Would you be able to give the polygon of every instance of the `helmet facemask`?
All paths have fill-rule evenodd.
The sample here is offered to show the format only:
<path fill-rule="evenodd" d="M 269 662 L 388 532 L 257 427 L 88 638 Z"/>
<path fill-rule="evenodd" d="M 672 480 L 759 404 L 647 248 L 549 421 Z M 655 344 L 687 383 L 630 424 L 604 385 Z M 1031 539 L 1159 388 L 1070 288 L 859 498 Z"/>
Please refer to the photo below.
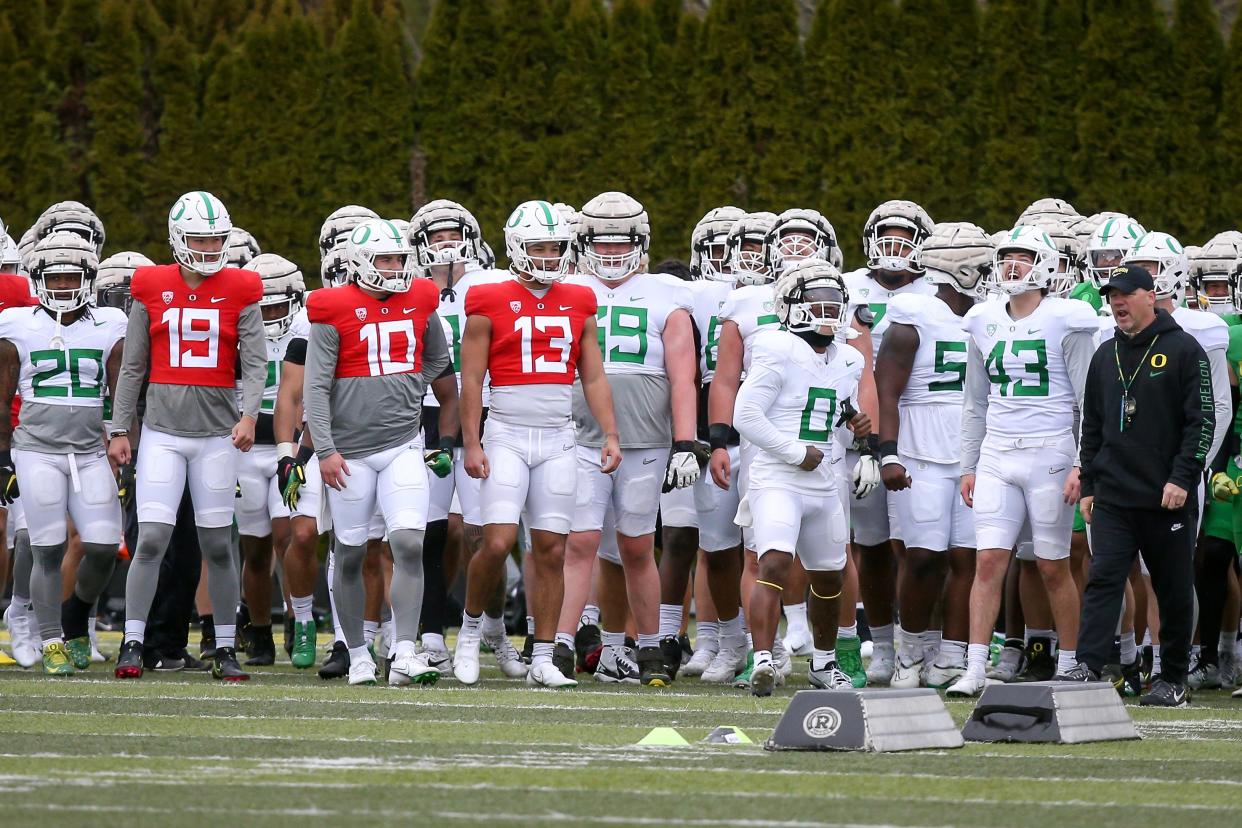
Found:
<path fill-rule="evenodd" d="M 615 235 L 588 235 L 580 257 L 580 265 L 584 271 L 604 281 L 618 282 L 627 278 L 637 272 L 642 265 L 643 247 L 639 239 L 633 236 Z M 625 246 L 627 250 L 602 252 L 597 247 L 602 244 L 607 245 Z"/>
<path fill-rule="evenodd" d="M 266 294 L 260 299 L 259 304 L 266 336 L 269 340 L 278 340 L 288 332 L 295 316 L 302 307 L 302 295 L 293 291 L 283 291 L 279 293 Z"/>
<path fill-rule="evenodd" d="M 782 272 L 802 261 L 812 259 L 829 262 L 831 249 L 833 245 L 832 240 L 817 228 L 786 225 L 778 230 L 779 234 L 772 244 L 771 248 L 772 268 L 774 272 Z"/>
<path fill-rule="evenodd" d="M 542 284 L 550 285 L 563 280 L 569 273 L 569 243 L 568 239 L 558 240 L 536 240 L 519 241 L 507 250 L 514 271 L 532 281 Z M 555 246 L 556 254 L 549 255 L 543 250 L 533 253 L 530 248 L 537 245 Z"/>
<path fill-rule="evenodd" d="M 1214 272 L 1212 273 L 1201 273 L 1195 280 L 1196 294 L 1200 308 L 1220 316 L 1237 312 L 1231 279 L 1227 272 Z"/>
<path fill-rule="evenodd" d="M 734 278 L 728 258 L 727 233 L 714 233 L 696 243 L 692 257 L 692 270 L 696 270 L 698 279 L 726 282 L 732 282 Z"/>
<path fill-rule="evenodd" d="M 838 289 L 826 286 L 813 286 L 802 290 L 796 301 L 788 303 L 786 329 L 792 333 L 811 332 L 826 336 L 835 336 L 844 319 L 846 305 L 844 297 Z"/>
<path fill-rule="evenodd" d="M 1037 252 L 1023 248 L 1003 247 L 997 250 L 994 258 L 992 270 L 993 283 L 1002 294 L 1014 295 L 1049 287 L 1057 274 L 1059 255 L 1054 251 Z"/>
<path fill-rule="evenodd" d="M 737 283 L 745 285 L 762 285 L 772 282 L 775 275 L 768 261 L 766 243 L 763 237 L 749 234 L 743 234 L 730 237 L 729 263 L 732 274 Z"/>
<path fill-rule="evenodd" d="M 176 261 L 185 268 L 205 276 L 213 275 L 225 267 L 229 232 L 199 235 L 187 234 L 182 228 L 174 227 L 170 241 Z M 209 247 L 213 246 L 212 240 L 219 240 L 219 250 L 203 250 L 196 246 L 205 243 Z"/>
<path fill-rule="evenodd" d="M 88 305 L 94 295 L 95 271 L 78 266 L 66 264 L 54 264 L 36 268 L 32 275 L 32 279 L 36 294 L 42 307 L 60 314 L 75 311 Z M 75 275 L 78 281 L 76 287 L 51 287 L 49 281 L 61 281 L 57 278 L 65 275 Z"/>
<path fill-rule="evenodd" d="M 917 256 L 923 233 L 919 227 L 912 222 L 899 217 L 892 217 L 872 228 L 868 243 L 868 264 L 871 269 L 891 273 L 911 272 L 916 273 L 922 272 L 918 262 Z"/>

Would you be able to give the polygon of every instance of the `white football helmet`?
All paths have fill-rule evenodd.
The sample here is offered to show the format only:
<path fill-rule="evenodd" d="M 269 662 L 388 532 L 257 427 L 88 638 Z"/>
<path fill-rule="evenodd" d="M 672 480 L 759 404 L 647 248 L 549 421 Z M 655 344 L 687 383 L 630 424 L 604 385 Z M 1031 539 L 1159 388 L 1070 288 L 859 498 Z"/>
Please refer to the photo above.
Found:
<path fill-rule="evenodd" d="M 232 229 L 231 218 L 223 203 L 213 195 L 204 191 L 193 191 L 185 194 L 176 201 L 170 210 L 168 224 L 170 245 L 175 259 L 181 266 L 205 276 L 216 273 L 225 266 L 227 241 Z M 204 252 L 192 249 L 187 242 L 192 238 L 220 238 L 223 243 L 221 249 L 215 252 Z"/>
<path fill-rule="evenodd" d="M 771 258 L 767 249 L 770 232 L 778 217 L 770 212 L 747 213 L 736 221 L 726 237 L 726 262 L 736 283 L 744 285 L 759 285 L 771 283 L 776 275 L 771 266 Z"/>
<path fill-rule="evenodd" d="M 1059 264 L 1057 273 L 1048 287 L 1050 295 L 1065 297 L 1080 279 L 1082 256 L 1082 249 L 1077 236 L 1063 221 L 1041 220 L 1034 225 L 1044 230 L 1057 248 L 1059 256 Z"/>
<path fill-rule="evenodd" d="M 816 332 L 831 336 L 844 324 L 848 297 L 848 292 L 840 271 L 828 262 L 817 259 L 806 259 L 797 263 L 778 277 L 773 288 L 774 298 L 774 312 L 787 331 L 794 332 Z M 825 300 L 810 300 L 805 297 L 809 291 L 823 288 L 837 291 L 839 296 Z"/>
<path fill-rule="evenodd" d="M 380 218 L 378 214 L 368 208 L 357 205 L 346 205 L 335 210 L 326 218 L 321 226 L 319 244 L 321 259 L 326 257 L 329 252 L 343 247 L 353 229 L 363 221 Z"/>
<path fill-rule="evenodd" d="M 328 288 L 342 286 L 349 283 L 350 276 L 347 257 L 344 245 L 328 252 L 321 260 L 321 281 L 324 287 Z"/>
<path fill-rule="evenodd" d="M 1015 222 L 1015 226 L 1042 224 L 1051 221 L 1067 224 L 1076 219 L 1080 218 L 1078 211 L 1068 202 L 1062 199 L 1051 197 L 1046 197 L 1036 200 L 1024 209 Z"/>
<path fill-rule="evenodd" d="M 1169 234 L 1161 232 L 1148 232 L 1141 237 L 1122 259 L 1122 264 L 1135 264 L 1148 270 L 1153 280 L 1157 299 L 1172 298 L 1175 304 L 1180 304 L 1184 298 L 1189 272 L 1189 263 L 1180 242 Z"/>
<path fill-rule="evenodd" d="M 460 263 L 480 264 L 482 233 L 477 219 L 462 205 L 446 199 L 438 199 L 429 202 L 416 211 L 410 221 L 409 239 L 419 267 L 425 269 L 432 266 Z M 443 231 L 454 231 L 459 235 L 459 239 L 431 241 L 432 235 Z"/>
<path fill-rule="evenodd" d="M 36 221 L 34 226 L 35 240 L 40 240 L 58 231 L 69 231 L 77 234 L 93 246 L 97 257 L 102 255 L 105 238 L 104 226 L 96 214 L 78 201 L 63 201 L 52 205 L 45 210 Z"/>
<path fill-rule="evenodd" d="M 95 285 L 95 294 L 94 305 L 101 307 L 112 307 L 120 309 L 128 313 L 132 302 L 130 287 L 134 271 L 139 267 L 150 266 L 154 264 L 150 259 L 140 253 L 129 251 L 114 254 L 99 262 Z"/>
<path fill-rule="evenodd" d="M 487 270 L 494 269 L 496 265 L 496 256 L 489 244 L 485 241 L 481 241 L 480 246 L 480 268 Z"/>
<path fill-rule="evenodd" d="M 11 274 L 15 274 L 19 271 L 21 259 L 18 246 L 10 236 L 6 234 L 0 240 L 0 273 Z"/>
<path fill-rule="evenodd" d="M 359 223 L 350 234 L 345 249 L 349 277 L 359 285 L 372 290 L 393 294 L 408 292 L 414 277 L 414 258 L 404 231 L 390 220 L 374 219 Z M 399 256 L 402 263 L 398 269 L 378 269 L 373 261 L 380 256 Z"/>
<path fill-rule="evenodd" d="M 920 248 L 919 260 L 924 272 L 924 278 L 931 284 L 947 284 L 958 292 L 978 300 L 986 298 L 988 277 L 993 265 L 995 250 L 991 237 L 981 228 L 969 222 L 942 222 L 936 226 Z"/>
<path fill-rule="evenodd" d="M 574 233 L 563 212 L 556 210 L 550 202 L 537 200 L 522 203 L 512 212 L 505 224 L 504 233 L 506 251 L 512 271 L 542 284 L 551 284 L 562 280 L 569 274 L 569 251 L 574 239 Z M 557 242 L 559 253 L 556 257 L 534 256 L 527 251 L 527 245 L 542 242 Z"/>
<path fill-rule="evenodd" d="M 689 268 L 693 279 L 699 279 L 732 282 L 733 278 L 727 262 L 727 237 L 734 224 L 745 215 L 744 211 L 732 206 L 722 206 L 710 210 L 701 218 L 692 231 Z"/>
<path fill-rule="evenodd" d="M 262 252 L 259 245 L 251 233 L 242 228 L 234 226 L 230 232 L 229 239 L 226 245 L 225 259 L 226 267 L 241 268 Z"/>
<path fill-rule="evenodd" d="M 999 292 L 1009 295 L 1021 294 L 1033 290 L 1050 288 L 1059 271 L 1060 255 L 1053 241 L 1042 228 L 1032 225 L 1019 225 L 1006 233 L 1004 239 L 997 244 L 992 267 L 992 283 Z M 1029 264 L 1013 254 L 1028 254 L 1032 260 Z"/>
<path fill-rule="evenodd" d="M 580 212 L 573 243 L 576 264 L 580 271 L 608 282 L 619 282 L 638 272 L 644 265 L 651 239 L 650 223 L 646 211 L 639 202 L 625 193 L 609 191 L 596 196 L 585 204 Z M 601 243 L 629 244 L 629 249 L 621 253 L 601 254 L 595 246 Z"/>
<path fill-rule="evenodd" d="M 1116 214 L 1107 218 L 1094 230 L 1085 247 L 1084 254 L 1087 278 L 1098 288 L 1102 287 L 1107 281 L 1112 270 L 1121 263 L 1123 257 L 1146 232 L 1142 226 L 1124 214 Z"/>
<path fill-rule="evenodd" d="M 59 313 L 75 311 L 92 303 L 95 293 L 95 283 L 99 262 L 94 245 L 78 233 L 61 230 L 44 237 L 36 245 L 28 261 L 28 265 L 35 292 L 41 305 L 49 310 Z M 79 276 L 78 286 L 68 289 L 53 289 L 47 285 L 47 277 L 57 274 L 71 274 Z"/>
<path fill-rule="evenodd" d="M 816 210 L 801 208 L 791 208 L 778 215 L 767 240 L 766 249 L 772 271 L 777 274 L 806 259 L 816 259 L 836 265 L 832 251 L 839 249 L 835 230 L 829 220 Z"/>
<path fill-rule="evenodd" d="M 928 213 L 916 203 L 906 200 L 890 200 L 881 204 L 874 209 L 866 221 L 863 232 L 864 252 L 870 269 L 897 273 L 905 271 L 918 272 L 918 250 L 923 241 L 934 230 L 934 224 Z M 885 231 L 901 227 L 910 233 L 912 239 Z"/>
<path fill-rule="evenodd" d="M 1242 233 L 1232 230 L 1219 233 L 1199 248 L 1185 248 L 1190 264 L 1190 284 L 1194 288 L 1198 307 L 1219 315 L 1236 313 L 1238 308 L 1234 301 L 1231 275 L 1234 264 L 1242 253 Z M 1224 295 L 1209 295 L 1208 283 L 1224 283 Z"/>
<path fill-rule="evenodd" d="M 302 274 L 297 266 L 279 255 L 267 253 L 255 257 L 248 263 L 248 268 L 260 276 L 263 286 L 263 294 L 259 302 L 261 312 L 270 307 L 280 307 L 283 313 L 277 317 L 264 312 L 264 328 L 267 339 L 278 340 L 287 333 L 297 312 L 302 308 L 305 294 L 305 284 Z"/>

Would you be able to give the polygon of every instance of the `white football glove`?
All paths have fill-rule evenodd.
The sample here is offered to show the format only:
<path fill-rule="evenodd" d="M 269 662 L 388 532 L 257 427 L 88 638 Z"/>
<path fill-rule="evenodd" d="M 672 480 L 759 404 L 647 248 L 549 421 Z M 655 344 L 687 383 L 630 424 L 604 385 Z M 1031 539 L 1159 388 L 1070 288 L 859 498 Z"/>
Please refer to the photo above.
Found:
<path fill-rule="evenodd" d="M 859 459 L 853 470 L 853 491 L 856 499 L 862 499 L 869 495 L 882 482 L 881 475 L 881 467 L 879 461 L 873 456 L 869 454 L 863 454 Z"/>
<path fill-rule="evenodd" d="M 698 479 L 701 473 L 698 461 L 693 451 L 676 451 L 670 459 L 666 476 L 665 487 L 680 489 L 693 485 Z"/>

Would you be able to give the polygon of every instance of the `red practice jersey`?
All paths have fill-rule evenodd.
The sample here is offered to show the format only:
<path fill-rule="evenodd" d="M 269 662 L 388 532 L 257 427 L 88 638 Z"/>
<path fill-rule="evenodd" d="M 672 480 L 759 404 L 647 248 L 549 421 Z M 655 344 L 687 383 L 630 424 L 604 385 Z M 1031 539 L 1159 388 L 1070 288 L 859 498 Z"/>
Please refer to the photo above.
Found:
<path fill-rule="evenodd" d="M 227 267 L 208 277 L 196 288 L 190 288 L 182 278 L 178 264 L 136 268 L 131 283 L 132 298 L 143 305 L 149 317 L 151 383 L 214 387 L 234 387 L 236 379 L 238 320 L 243 309 L 259 301 L 263 291 L 260 277 L 252 271 Z"/>
<path fill-rule="evenodd" d="M 313 291 L 309 297 L 307 307 L 309 321 L 313 324 L 327 324 L 336 328 L 340 340 L 335 377 L 372 377 L 421 371 L 423 351 L 421 344 L 429 316 L 438 309 L 440 291 L 430 279 L 416 278 L 407 292 L 389 295 L 386 299 L 373 298 L 355 284 Z"/>
<path fill-rule="evenodd" d="M 31 284 L 26 278 L 19 275 L 9 274 L 0 274 L 0 311 L 14 307 L 26 307 L 38 305 L 38 299 L 31 294 Z M 10 411 L 12 424 L 15 429 L 19 421 L 19 414 L 21 402 L 20 396 L 15 394 L 12 402 Z"/>
<path fill-rule="evenodd" d="M 474 285 L 466 297 L 466 315 L 487 317 L 492 325 L 488 364 L 491 386 L 550 384 L 571 384 L 575 381 L 585 319 L 596 316 L 597 302 L 594 293 L 587 287 L 554 283 L 543 297 L 538 297 L 515 279 L 498 283 Z"/>

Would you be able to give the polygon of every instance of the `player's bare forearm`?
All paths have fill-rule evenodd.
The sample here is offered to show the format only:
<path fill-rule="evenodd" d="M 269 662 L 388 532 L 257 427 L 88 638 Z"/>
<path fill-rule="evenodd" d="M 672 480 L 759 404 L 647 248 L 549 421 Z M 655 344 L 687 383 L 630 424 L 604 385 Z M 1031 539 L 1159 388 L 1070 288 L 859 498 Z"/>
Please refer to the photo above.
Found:
<path fill-rule="evenodd" d="M 459 399 L 456 376 L 449 368 L 446 373 L 432 383 L 432 391 L 439 405 L 438 429 L 441 439 L 450 438 L 455 440 L 460 430 L 460 422 Z"/>
<path fill-rule="evenodd" d="M 13 399 L 16 392 L 18 374 L 19 356 L 16 348 L 9 340 L 0 340 L 0 403 L 5 408 L 0 418 L 0 450 L 9 450 L 11 446 L 11 439 L 13 427 L 11 411 Z"/>
<path fill-rule="evenodd" d="M 304 365 L 286 361 L 282 363 L 281 380 L 277 390 L 277 398 L 273 418 L 273 431 L 277 443 L 293 442 L 301 419 L 303 384 L 305 375 Z"/>
<path fill-rule="evenodd" d="M 850 344 L 862 353 L 864 360 L 864 369 L 859 384 L 858 396 L 859 410 L 871 417 L 873 422 L 879 422 L 879 407 L 874 370 L 872 335 L 871 329 L 856 320 L 851 324 L 859 334 Z"/>
<path fill-rule="evenodd" d="M 460 355 L 461 375 L 461 388 L 459 406 L 463 442 L 467 447 L 481 445 L 480 435 L 482 412 L 482 385 L 489 355 L 491 326 L 490 320 L 481 316 L 469 316 L 463 336 Z"/>
<path fill-rule="evenodd" d="M 890 327 L 883 340 L 877 361 L 879 368 L 875 374 L 875 381 L 879 414 L 879 438 L 881 442 L 898 441 L 900 427 L 899 400 L 908 383 L 919 342 L 918 331 L 909 325 L 895 324 Z"/>
<path fill-rule="evenodd" d="M 733 321 L 725 321 L 722 326 L 718 346 L 716 371 L 710 386 L 708 404 L 708 423 L 721 423 L 732 425 L 734 405 L 740 384 L 742 365 L 743 345 L 738 326 Z"/>
<path fill-rule="evenodd" d="M 605 435 L 617 435 L 615 412 L 610 387 L 603 366 L 597 338 L 594 330 L 588 330 L 595 324 L 593 319 L 588 319 L 588 329 L 584 329 L 583 342 L 578 362 L 578 371 L 585 400 L 591 412 Z"/>

